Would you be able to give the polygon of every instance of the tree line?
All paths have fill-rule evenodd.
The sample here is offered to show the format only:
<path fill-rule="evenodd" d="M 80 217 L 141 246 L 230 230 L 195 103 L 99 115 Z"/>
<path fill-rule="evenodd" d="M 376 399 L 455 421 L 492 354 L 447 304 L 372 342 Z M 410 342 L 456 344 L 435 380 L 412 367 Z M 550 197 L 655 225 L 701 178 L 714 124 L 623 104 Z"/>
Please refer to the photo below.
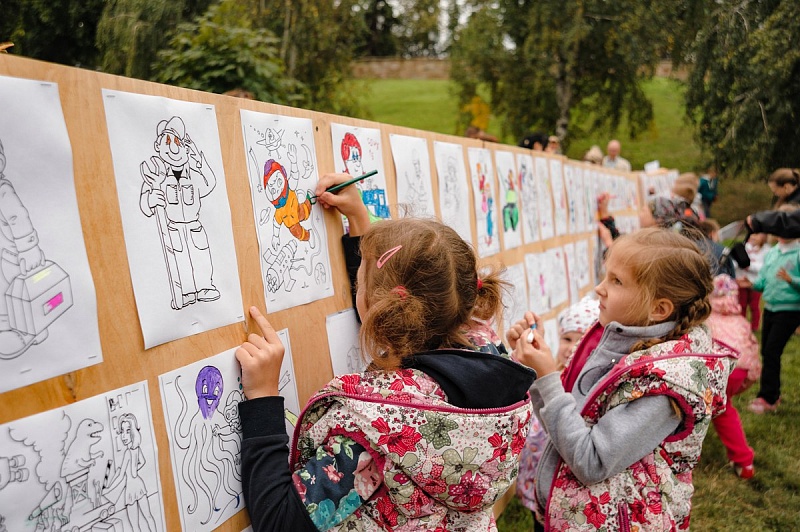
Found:
<path fill-rule="evenodd" d="M 780 166 L 795 166 L 800 140 L 796 120 L 800 105 L 800 33 L 800 3 L 788 0 L 673 0 L 665 3 L 636 0 L 247 0 L 82 0 L 8 0 L 0 24 L 0 40 L 15 43 L 9 52 L 49 61 L 214 92 L 242 88 L 258 99 L 344 115 L 365 116 L 349 75 L 351 60 L 364 56 L 449 56 L 462 110 L 461 126 L 468 125 L 476 101 L 484 101 L 503 124 L 504 134 L 518 138 L 531 130 L 554 131 L 564 140 L 613 132 L 624 122 L 633 136 L 647 129 L 653 118 L 652 105 L 642 90 L 642 83 L 653 76 L 657 64 L 666 58 L 689 69 L 686 94 L 687 119 L 695 125 L 696 136 L 711 162 L 724 171 L 756 175 Z M 578 130 L 576 123 L 589 124 L 586 130 Z"/>

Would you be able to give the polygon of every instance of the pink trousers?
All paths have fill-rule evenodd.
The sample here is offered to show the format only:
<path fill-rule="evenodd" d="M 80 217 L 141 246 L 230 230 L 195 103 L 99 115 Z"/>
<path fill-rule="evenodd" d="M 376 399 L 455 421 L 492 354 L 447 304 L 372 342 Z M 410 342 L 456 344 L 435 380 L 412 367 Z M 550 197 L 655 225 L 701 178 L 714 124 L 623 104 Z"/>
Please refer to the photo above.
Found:
<path fill-rule="evenodd" d="M 729 378 L 726 390 L 727 394 L 726 410 L 712 421 L 716 431 L 721 441 L 726 448 L 728 459 L 736 465 L 745 466 L 752 464 L 754 456 L 753 448 L 749 447 L 747 441 L 738 412 L 732 404 L 732 397 L 742 390 L 742 386 L 747 375 L 747 371 L 741 368 L 735 368 Z"/>

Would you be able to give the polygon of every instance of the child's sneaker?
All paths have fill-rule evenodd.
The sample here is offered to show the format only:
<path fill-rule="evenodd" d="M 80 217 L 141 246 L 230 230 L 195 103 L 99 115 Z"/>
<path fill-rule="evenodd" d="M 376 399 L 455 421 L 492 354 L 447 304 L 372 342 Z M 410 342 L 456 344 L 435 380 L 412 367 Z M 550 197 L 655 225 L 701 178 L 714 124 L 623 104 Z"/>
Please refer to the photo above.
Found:
<path fill-rule="evenodd" d="M 755 473 L 755 469 L 752 463 L 745 466 L 735 464 L 733 465 L 736 475 L 741 479 L 747 480 L 753 477 Z"/>
<path fill-rule="evenodd" d="M 761 397 L 757 397 L 747 407 L 749 411 L 759 415 L 768 412 L 772 412 L 776 411 L 778 406 L 780 403 L 780 398 L 773 404 L 771 404 Z"/>

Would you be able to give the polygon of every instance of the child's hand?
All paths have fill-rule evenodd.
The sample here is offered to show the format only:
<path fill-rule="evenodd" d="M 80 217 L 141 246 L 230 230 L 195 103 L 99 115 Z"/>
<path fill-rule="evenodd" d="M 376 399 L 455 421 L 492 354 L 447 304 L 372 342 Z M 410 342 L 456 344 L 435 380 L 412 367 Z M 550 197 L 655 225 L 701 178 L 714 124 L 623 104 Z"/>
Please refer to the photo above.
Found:
<path fill-rule="evenodd" d="M 250 308 L 250 314 L 258 326 L 263 336 L 253 333 L 249 334 L 248 341 L 244 343 L 236 350 L 235 355 L 242 368 L 242 378 L 243 392 L 248 399 L 279 395 L 278 387 L 280 370 L 285 350 L 275 330 L 257 308 L 254 306 Z"/>
<path fill-rule="evenodd" d="M 777 273 L 776 277 L 787 282 L 791 282 L 792 281 L 792 277 L 790 276 L 785 268 L 781 268 Z"/>
<path fill-rule="evenodd" d="M 524 318 L 513 324 L 506 332 L 506 339 L 512 350 L 516 348 L 517 342 L 522 338 L 524 342 L 531 331 L 530 326 L 535 323 L 537 329 L 543 332 L 543 322 L 540 316 L 532 312 L 529 311 L 525 313 Z"/>
<path fill-rule="evenodd" d="M 739 288 L 752 288 L 753 286 L 752 282 L 747 278 L 745 277 L 741 277 L 743 278 L 738 278 L 737 277 L 736 282 Z"/>
<path fill-rule="evenodd" d="M 346 187 L 335 193 L 326 192 L 326 189 L 349 180 L 354 177 L 344 173 L 329 173 L 322 175 L 315 189 L 317 200 L 325 209 L 334 208 L 349 219 L 350 236 L 358 236 L 366 232 L 370 224 L 368 211 L 355 184 Z"/>
<path fill-rule="evenodd" d="M 550 349 L 545 342 L 540 330 L 538 328 L 533 331 L 533 342 L 529 343 L 527 340 L 527 333 L 516 342 L 516 347 L 512 354 L 512 358 L 518 362 L 534 370 L 539 378 L 558 371 L 556 362 L 553 357 Z"/>

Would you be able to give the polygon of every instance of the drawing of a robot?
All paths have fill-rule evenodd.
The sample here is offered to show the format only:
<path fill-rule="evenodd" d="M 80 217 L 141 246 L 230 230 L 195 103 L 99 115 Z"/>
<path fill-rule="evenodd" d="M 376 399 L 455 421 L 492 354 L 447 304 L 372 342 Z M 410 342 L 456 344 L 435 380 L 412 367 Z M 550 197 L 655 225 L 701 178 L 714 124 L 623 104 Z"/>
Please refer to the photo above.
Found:
<path fill-rule="evenodd" d="M 0 359 L 12 359 L 18 357 L 34 344 L 39 344 L 47 338 L 49 326 L 73 305 L 73 299 L 69 277 L 57 264 L 47 260 L 39 244 L 39 239 L 28 212 L 11 183 L 5 176 L 6 159 L 3 146 L 0 140 L 0 235 L 0 337 Z"/>
<path fill-rule="evenodd" d="M 171 306 L 175 311 L 196 302 L 208 302 L 220 299 L 220 293 L 213 284 L 213 267 L 210 247 L 205 229 L 199 218 L 201 199 L 209 195 L 216 187 L 216 178 L 202 151 L 198 151 L 186 130 L 183 120 L 178 115 L 158 123 L 154 145 L 155 156 L 141 163 L 140 170 L 143 181 L 140 196 L 140 209 L 147 218 L 155 215 L 167 269 L 172 299 Z"/>

